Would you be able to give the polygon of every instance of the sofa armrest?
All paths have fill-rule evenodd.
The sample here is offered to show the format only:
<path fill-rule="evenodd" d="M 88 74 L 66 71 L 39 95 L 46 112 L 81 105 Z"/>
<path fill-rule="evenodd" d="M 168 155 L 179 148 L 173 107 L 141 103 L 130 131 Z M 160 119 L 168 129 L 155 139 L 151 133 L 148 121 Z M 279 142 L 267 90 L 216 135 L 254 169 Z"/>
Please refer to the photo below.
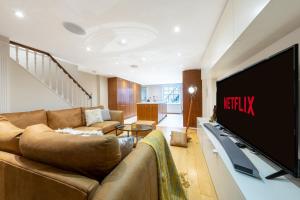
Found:
<path fill-rule="evenodd" d="M 15 199 L 30 200 L 35 199 L 52 200 L 56 199 L 73 200 L 85 200 L 94 193 L 99 186 L 98 181 L 85 177 L 74 172 L 67 171 L 48 165 L 30 160 L 23 157 L 1 151 L 0 152 L 0 199 Z"/>
<path fill-rule="evenodd" d="M 110 114 L 112 122 L 113 121 L 118 121 L 122 124 L 124 124 L 124 116 L 123 111 L 111 110 L 110 109 Z"/>
<path fill-rule="evenodd" d="M 90 200 L 118 200 L 120 199 L 125 200 L 129 200 L 133 199 L 138 200 L 158 200 L 158 184 L 157 165 L 156 156 L 154 150 L 148 145 L 143 143 L 139 143 L 137 147 L 125 158 L 121 161 L 119 165 L 107 176 L 105 178 L 97 189 L 93 196 Z"/>

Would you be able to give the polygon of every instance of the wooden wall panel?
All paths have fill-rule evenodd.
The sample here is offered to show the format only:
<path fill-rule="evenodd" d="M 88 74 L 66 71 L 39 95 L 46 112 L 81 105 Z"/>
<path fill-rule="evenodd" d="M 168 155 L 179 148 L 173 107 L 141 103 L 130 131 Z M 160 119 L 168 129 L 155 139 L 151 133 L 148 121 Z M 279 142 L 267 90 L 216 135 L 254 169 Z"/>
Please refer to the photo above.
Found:
<path fill-rule="evenodd" d="M 108 81 L 108 103 L 109 109 L 116 110 L 118 109 L 117 94 L 118 94 L 117 81 L 118 81 L 117 78 L 109 78 Z"/>
<path fill-rule="evenodd" d="M 184 126 L 187 126 L 187 122 L 189 109 L 190 101 L 190 95 L 188 92 L 188 88 L 192 85 L 197 87 L 197 92 L 195 96 L 193 98 L 193 103 L 191 112 L 190 123 L 190 127 L 197 127 L 197 122 L 196 118 L 202 116 L 202 87 L 201 74 L 201 70 L 196 69 L 198 70 L 189 70 L 183 71 L 183 122 Z"/>
<path fill-rule="evenodd" d="M 112 78 L 108 78 L 109 101 L 109 109 L 111 109 L 122 110 L 124 113 L 124 117 L 127 118 L 137 115 L 136 103 L 140 102 L 140 91 L 141 87 L 139 84 L 123 79 L 116 77 Z"/>

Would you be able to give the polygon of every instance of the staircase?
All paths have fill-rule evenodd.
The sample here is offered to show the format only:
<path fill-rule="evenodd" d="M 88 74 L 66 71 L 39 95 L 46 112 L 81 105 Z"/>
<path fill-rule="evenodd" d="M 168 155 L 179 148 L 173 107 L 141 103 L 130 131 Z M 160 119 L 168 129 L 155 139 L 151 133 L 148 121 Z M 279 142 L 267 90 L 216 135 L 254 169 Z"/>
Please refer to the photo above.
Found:
<path fill-rule="evenodd" d="M 10 57 L 16 61 L 16 62 L 30 73 L 53 92 L 61 98 L 71 106 L 74 107 L 84 107 L 91 106 L 92 102 L 92 97 L 65 69 L 50 53 L 27 46 L 16 42 L 10 41 Z"/>

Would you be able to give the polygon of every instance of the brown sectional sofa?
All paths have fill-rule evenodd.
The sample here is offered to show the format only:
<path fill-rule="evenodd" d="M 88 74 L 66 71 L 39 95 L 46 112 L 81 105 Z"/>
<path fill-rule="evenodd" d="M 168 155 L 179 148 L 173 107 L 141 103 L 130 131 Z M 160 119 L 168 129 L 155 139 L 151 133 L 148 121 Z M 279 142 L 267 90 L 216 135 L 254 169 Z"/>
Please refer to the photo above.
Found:
<path fill-rule="evenodd" d="M 115 126 L 124 123 L 123 111 L 116 111 L 110 110 L 111 119 L 110 121 L 106 121 L 99 123 L 94 124 L 88 127 L 86 126 L 85 117 L 84 113 L 85 109 L 93 109 L 91 108 L 71 108 L 73 109 L 68 109 L 51 111 L 39 110 L 28 112 L 8 113 L 0 114 L 2 116 L 6 117 L 11 123 L 20 128 L 24 129 L 29 126 L 36 124 L 44 124 L 55 130 L 65 128 L 73 128 L 77 130 L 94 130 L 101 131 L 105 134 L 115 131 Z M 103 108 L 103 106 L 93 107 L 94 108 Z"/>
<path fill-rule="evenodd" d="M 14 152 L 10 150 L 15 148 L 19 141 L 12 140 L 13 146 L 8 148 L 7 151 L 0 151 L 0 200 L 31 200 L 35 199 L 48 200 L 117 200 L 121 199 L 125 200 L 129 199 L 142 200 L 154 200 L 158 199 L 157 164 L 155 153 L 151 147 L 145 144 L 141 143 L 127 156 L 122 160 L 104 177 L 100 177 L 92 178 L 72 170 L 63 169 L 50 164 L 36 160 L 43 159 L 44 152 L 36 152 L 37 154 L 42 153 L 37 157 L 28 150 L 33 150 L 36 144 L 41 142 L 40 138 L 34 136 L 35 143 L 28 142 L 30 135 L 25 137 L 26 132 L 29 132 L 36 127 L 31 125 L 38 123 L 47 125 L 52 129 L 70 127 L 77 129 L 83 129 L 102 130 L 105 134 L 114 131 L 115 124 L 123 122 L 122 112 L 118 111 L 111 111 L 112 121 L 109 121 L 89 127 L 84 126 L 85 121 L 81 114 L 85 112 L 83 108 L 78 108 L 58 111 L 45 111 L 41 110 L 37 111 L 22 113 L 4 114 L 4 116 L 16 126 L 12 132 L 17 134 L 21 131 L 16 127 L 23 128 L 29 126 L 21 137 L 22 146 L 20 146 L 21 151 Z M 71 159 L 77 158 L 71 161 L 80 165 L 88 158 L 82 157 L 82 161 L 78 160 L 79 157 L 70 155 Z M 44 149 L 51 149 L 54 151 L 60 148 L 50 147 L 52 143 L 48 143 Z M 61 163 L 63 161 L 53 157 L 48 154 L 55 161 Z M 115 136 L 111 135 L 101 136 L 102 137 L 108 137 L 113 140 Z M 79 149 L 73 154 L 80 154 L 85 155 Z M 3 129 L 0 125 L 0 133 L 3 137 Z M 104 152 L 109 157 L 110 152 Z M 7 140 L 16 139 L 7 137 Z M 70 150 L 69 145 L 66 149 Z M 99 148 L 95 146 L 92 148 Z"/>

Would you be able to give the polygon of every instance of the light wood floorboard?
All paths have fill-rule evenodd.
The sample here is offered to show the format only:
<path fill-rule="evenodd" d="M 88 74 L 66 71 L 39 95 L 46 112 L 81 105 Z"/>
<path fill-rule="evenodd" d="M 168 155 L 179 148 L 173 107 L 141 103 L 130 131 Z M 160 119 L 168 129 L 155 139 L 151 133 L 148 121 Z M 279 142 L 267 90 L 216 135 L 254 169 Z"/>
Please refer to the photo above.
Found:
<path fill-rule="evenodd" d="M 190 185 L 186 190 L 190 200 L 217 200 L 217 195 L 214 186 L 211 179 L 204 155 L 201 149 L 199 139 L 197 135 L 197 129 L 190 129 L 188 134 L 192 138 L 188 145 L 188 148 L 170 146 L 171 152 L 176 166 L 179 173 L 183 173 L 187 175 L 185 177 Z M 171 131 L 184 131 L 184 128 L 178 128 L 160 127 L 160 125 L 157 129 L 163 132 L 168 142 L 170 141 L 170 137 Z"/>
<path fill-rule="evenodd" d="M 218 200 L 217 195 L 213 184 L 211 179 L 204 155 L 201 148 L 199 139 L 197 135 L 197 129 L 189 129 L 189 136 L 192 138 L 188 145 L 188 148 L 177 147 L 169 146 L 176 166 L 179 173 L 186 174 L 184 177 L 189 182 L 190 186 L 186 189 L 188 196 L 189 200 Z M 169 144 L 170 139 L 171 131 L 175 131 L 184 132 L 185 130 L 182 126 L 182 115 L 168 115 L 162 122 L 157 125 L 157 129 L 163 131 L 164 135 Z M 130 122 L 132 123 L 136 121 L 136 118 L 132 118 Z"/>

